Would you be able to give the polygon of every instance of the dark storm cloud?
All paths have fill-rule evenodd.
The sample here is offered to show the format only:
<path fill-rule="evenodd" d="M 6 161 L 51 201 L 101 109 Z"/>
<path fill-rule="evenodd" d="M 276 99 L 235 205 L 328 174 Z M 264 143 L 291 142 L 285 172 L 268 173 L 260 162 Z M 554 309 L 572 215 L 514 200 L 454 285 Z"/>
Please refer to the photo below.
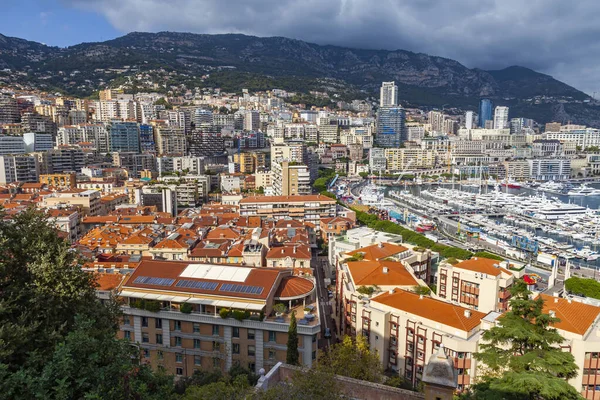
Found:
<path fill-rule="evenodd" d="M 242 33 L 263 36 L 285 36 L 322 44 L 330 44 L 366 48 L 403 49 L 456 59 L 469 67 L 497 69 L 512 65 L 523 65 L 551 75 L 589 93 L 599 89 L 596 79 L 600 70 L 600 26 L 595 19 L 600 13 L 600 0 L 577 0 L 570 2 L 559 0 L 298 0 L 63 0 L 68 4 L 102 13 L 121 32 L 170 30 L 203 33 Z"/>

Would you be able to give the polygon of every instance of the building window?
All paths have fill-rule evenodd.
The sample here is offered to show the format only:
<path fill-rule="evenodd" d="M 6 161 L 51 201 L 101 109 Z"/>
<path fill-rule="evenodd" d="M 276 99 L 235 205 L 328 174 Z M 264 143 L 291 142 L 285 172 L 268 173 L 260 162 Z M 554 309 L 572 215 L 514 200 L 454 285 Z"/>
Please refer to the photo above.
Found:
<path fill-rule="evenodd" d="M 200 341 L 199 339 L 195 339 L 193 340 L 194 348 L 196 349 L 200 349 Z"/>
<path fill-rule="evenodd" d="M 195 333 L 199 333 L 200 331 L 200 324 L 198 323 L 193 323 L 193 332 Z"/>
<path fill-rule="evenodd" d="M 183 355 L 180 353 L 176 353 L 176 362 L 178 363 L 182 363 L 183 361 Z"/>
<path fill-rule="evenodd" d="M 212 335 L 214 336 L 218 336 L 219 334 L 219 326 L 217 325 L 213 325 L 212 328 Z"/>
<path fill-rule="evenodd" d="M 214 357 L 213 360 L 213 368 L 220 368 L 220 359 L 218 357 Z"/>
<path fill-rule="evenodd" d="M 249 362 L 248 365 L 248 370 L 252 372 L 254 372 L 256 367 L 254 362 Z"/>
<path fill-rule="evenodd" d="M 276 332 L 272 331 L 269 331 L 269 342 L 276 342 Z"/>
<path fill-rule="evenodd" d="M 148 327 L 148 318 L 146 317 L 142 317 L 141 319 L 141 323 L 142 327 Z"/>
<path fill-rule="evenodd" d="M 213 351 L 219 351 L 220 349 L 220 343 L 215 341 L 213 341 L 212 344 Z"/>
<path fill-rule="evenodd" d="M 181 330 L 181 321 L 176 320 L 175 322 L 174 320 L 174 330 L 179 331 Z"/>
<path fill-rule="evenodd" d="M 130 320 L 130 316 L 128 315 L 124 315 L 123 318 L 123 324 L 126 325 L 131 325 Z"/>
<path fill-rule="evenodd" d="M 175 342 L 174 346 L 179 347 L 183 346 L 182 345 L 182 338 L 177 336 L 174 337 L 174 342 Z"/>
<path fill-rule="evenodd" d="M 162 360 L 164 357 L 163 351 L 159 350 L 158 352 L 157 350 L 157 355 L 159 360 Z"/>
<path fill-rule="evenodd" d="M 128 341 L 132 340 L 131 339 L 131 332 L 129 331 L 124 331 L 124 339 Z"/>
<path fill-rule="evenodd" d="M 148 349 L 144 349 L 143 352 L 143 357 L 147 359 L 148 358 L 150 357 L 150 354 Z"/>
<path fill-rule="evenodd" d="M 142 343 L 149 343 L 149 335 L 146 333 L 142 333 Z"/>
<path fill-rule="evenodd" d="M 316 351 L 312 351 L 311 357 L 312 355 L 312 360 L 316 360 L 317 351 L 316 353 Z"/>
<path fill-rule="evenodd" d="M 161 334 L 156 334 L 156 344 L 161 344 L 162 346 L 163 342 L 163 335 Z"/>
<path fill-rule="evenodd" d="M 240 329 L 237 327 L 233 327 L 232 332 L 232 337 L 237 338 L 241 337 L 240 336 Z"/>
<path fill-rule="evenodd" d="M 237 343 L 233 343 L 232 349 L 232 353 L 235 354 L 240 354 L 240 345 Z"/>
<path fill-rule="evenodd" d="M 183 368 L 179 367 L 177 367 L 176 370 L 176 375 L 180 376 L 183 375 Z"/>
<path fill-rule="evenodd" d="M 255 338 L 255 330 L 253 329 L 248 329 L 247 332 L 247 339 L 250 340 L 254 340 Z"/>
<path fill-rule="evenodd" d="M 201 365 L 201 356 L 195 355 L 194 358 L 194 365 L 199 366 Z"/>
<path fill-rule="evenodd" d="M 158 318 L 155 318 L 155 328 L 158 329 L 162 329 L 162 319 Z"/>
<path fill-rule="evenodd" d="M 251 345 L 249 345 L 248 348 L 248 356 L 255 356 L 255 346 Z"/>
<path fill-rule="evenodd" d="M 276 358 L 276 351 L 272 349 L 269 349 L 268 354 L 268 359 L 271 360 L 275 360 Z"/>

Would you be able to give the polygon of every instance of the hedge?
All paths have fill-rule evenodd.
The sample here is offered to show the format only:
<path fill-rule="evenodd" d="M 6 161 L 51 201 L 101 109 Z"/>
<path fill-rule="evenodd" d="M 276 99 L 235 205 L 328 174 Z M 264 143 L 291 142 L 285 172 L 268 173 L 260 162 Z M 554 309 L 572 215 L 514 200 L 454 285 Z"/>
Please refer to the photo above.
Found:
<path fill-rule="evenodd" d="M 475 257 L 479 257 L 503 261 L 506 259 L 501 256 L 497 255 L 485 251 L 481 251 L 474 254 Z"/>
<path fill-rule="evenodd" d="M 426 248 L 439 253 L 444 258 L 449 258 L 451 257 L 463 260 L 471 258 L 474 255 L 470 251 L 437 243 L 416 232 L 401 226 L 394 222 L 381 220 L 375 215 L 366 213 L 353 208 L 353 211 L 355 211 L 357 220 L 368 227 L 378 231 L 394 234 L 401 235 L 404 241 L 417 246 Z"/>
<path fill-rule="evenodd" d="M 600 299 L 600 283 L 594 279 L 574 277 L 571 277 L 565 281 L 565 287 L 568 292 L 578 295 L 592 298 L 596 299 Z"/>

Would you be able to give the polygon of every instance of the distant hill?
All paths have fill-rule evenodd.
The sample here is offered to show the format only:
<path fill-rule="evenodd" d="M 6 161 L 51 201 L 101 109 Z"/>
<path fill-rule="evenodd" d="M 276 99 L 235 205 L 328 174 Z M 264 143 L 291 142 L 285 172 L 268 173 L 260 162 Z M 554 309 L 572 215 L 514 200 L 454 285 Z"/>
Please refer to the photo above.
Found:
<path fill-rule="evenodd" d="M 480 97 L 489 97 L 497 104 L 511 106 L 511 117 L 530 117 L 542 122 L 553 120 L 568 121 L 600 126 L 599 107 L 593 106 L 590 98 L 584 93 L 547 75 L 522 67 L 515 66 L 495 71 L 468 68 L 454 60 L 401 50 L 369 50 L 319 45 L 281 37 L 262 38 L 236 34 L 212 35 L 167 32 L 153 33 L 139 33 L 135 32 L 103 43 L 84 43 L 63 49 L 0 35 L 0 68 L 27 73 L 17 77 L 18 81 L 80 95 L 89 95 L 92 91 L 116 78 L 121 79 L 124 71 L 106 71 L 128 67 L 134 71 L 145 71 L 161 68 L 183 74 L 178 81 L 195 86 L 218 85 L 227 90 L 262 89 L 277 85 L 283 89 L 302 91 L 321 89 L 344 92 L 349 96 L 375 96 L 382 81 L 394 80 L 399 84 L 401 101 L 408 105 L 436 107 L 454 107 L 475 109 Z M 199 75 L 210 73 L 212 78 L 200 83 Z"/>

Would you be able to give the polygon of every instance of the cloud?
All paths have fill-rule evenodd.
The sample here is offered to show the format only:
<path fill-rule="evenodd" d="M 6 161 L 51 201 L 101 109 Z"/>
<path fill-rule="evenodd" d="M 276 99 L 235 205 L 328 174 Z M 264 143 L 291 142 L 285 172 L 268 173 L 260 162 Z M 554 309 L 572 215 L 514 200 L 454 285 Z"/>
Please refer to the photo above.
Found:
<path fill-rule="evenodd" d="M 573 2 L 558 0 L 352 0 L 62 0 L 65 4 L 103 14 L 115 28 L 123 32 L 140 31 L 156 32 L 164 30 L 201 33 L 242 33 L 263 36 L 284 36 L 318 43 L 367 48 L 403 49 L 456 59 L 468 66 L 489 69 L 498 69 L 513 65 L 523 65 L 551 75 L 589 93 L 599 90 L 596 79 L 600 72 L 600 25 L 591 17 L 600 14 L 600 3 L 596 0 L 580 0 Z"/>

